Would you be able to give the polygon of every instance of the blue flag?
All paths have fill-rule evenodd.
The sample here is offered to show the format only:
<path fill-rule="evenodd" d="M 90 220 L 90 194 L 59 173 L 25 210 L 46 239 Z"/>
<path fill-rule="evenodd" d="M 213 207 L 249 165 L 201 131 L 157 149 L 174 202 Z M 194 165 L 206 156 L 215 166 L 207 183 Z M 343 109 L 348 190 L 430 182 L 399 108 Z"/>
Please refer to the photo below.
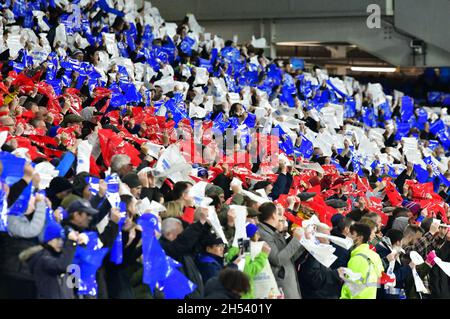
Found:
<path fill-rule="evenodd" d="M 401 116 L 402 122 L 408 122 L 411 118 L 413 115 L 414 101 L 411 97 L 407 96 L 403 96 L 402 99 Z"/>
<path fill-rule="evenodd" d="M 24 168 L 26 161 L 25 159 L 17 157 L 9 152 L 0 152 L 0 160 L 3 165 L 3 170 L 1 175 L 1 179 L 9 186 L 10 186 L 19 181 L 23 177 L 24 173 Z"/>
<path fill-rule="evenodd" d="M 299 151 L 305 159 L 307 159 L 311 158 L 312 154 L 313 154 L 314 150 L 312 142 L 308 139 L 302 134 L 301 133 L 301 137 L 302 141 L 300 146 Z"/>
<path fill-rule="evenodd" d="M 434 151 L 439 145 L 439 142 L 435 140 L 431 140 L 427 141 L 429 142 L 428 148 L 429 148 Z"/>
<path fill-rule="evenodd" d="M 185 118 L 188 118 L 187 112 L 184 108 L 184 104 L 181 93 L 176 93 L 173 98 L 169 100 L 164 104 L 168 111 L 172 114 L 173 118 L 173 119 L 176 124 Z"/>
<path fill-rule="evenodd" d="M 81 246 L 77 246 L 74 257 L 73 264 L 80 266 L 80 273 L 78 295 L 86 295 L 97 296 L 97 288 L 96 275 L 97 271 L 101 266 L 104 258 L 109 248 L 100 248 L 98 245 L 98 233 L 94 231 L 84 233 L 89 237 L 89 241 L 85 247 Z"/>
<path fill-rule="evenodd" d="M 153 294 L 156 284 L 163 291 L 167 299 L 178 298 L 183 298 L 188 294 L 194 291 L 196 286 L 181 273 L 176 268 L 176 262 L 166 255 L 155 235 L 155 231 L 158 227 L 157 217 L 152 214 L 144 214 L 139 218 L 138 223 L 143 228 L 142 237 L 143 269 L 143 283 L 148 284 Z"/>
<path fill-rule="evenodd" d="M 292 140 L 289 135 L 284 132 L 280 125 L 278 125 L 274 128 L 277 129 L 278 129 L 279 135 L 279 146 L 282 151 L 287 155 L 289 156 L 293 154 L 294 152 L 294 147 L 292 141 Z"/>
<path fill-rule="evenodd" d="M 430 132 L 435 135 L 445 130 L 446 127 L 445 126 L 444 122 L 440 119 L 430 125 Z"/>
<path fill-rule="evenodd" d="M 421 183 L 426 183 L 431 181 L 429 177 L 429 174 L 427 170 L 422 168 L 420 165 L 416 164 L 414 164 L 414 168 L 416 175 L 416 179 Z"/>
<path fill-rule="evenodd" d="M 397 123 L 397 130 L 395 138 L 395 140 L 399 141 L 403 137 L 409 136 L 408 135 L 411 127 L 409 123 Z"/>
<path fill-rule="evenodd" d="M 247 113 L 247 118 L 244 120 L 243 124 L 244 124 L 249 128 L 254 128 L 256 123 L 256 115 L 252 113 Z"/>
<path fill-rule="evenodd" d="M 223 117 L 223 113 L 219 113 L 215 118 L 213 121 L 213 132 L 215 132 L 219 134 L 223 134 L 228 127 L 229 127 L 231 123 L 228 121 L 224 121 Z"/>
<path fill-rule="evenodd" d="M 305 66 L 305 63 L 303 59 L 295 57 L 291 57 L 293 58 L 290 58 L 290 64 L 291 64 L 293 69 L 296 70 L 303 70 Z"/>
<path fill-rule="evenodd" d="M 221 56 L 229 62 L 234 62 L 240 59 L 240 51 L 236 48 L 229 46 L 228 47 L 224 47 L 221 51 Z"/>
<path fill-rule="evenodd" d="M 372 107 L 363 107 L 362 113 L 363 119 L 364 124 L 370 127 L 376 127 L 377 125 L 375 116 L 374 111 Z"/>
<path fill-rule="evenodd" d="M 65 176 L 73 164 L 76 158 L 74 154 L 71 152 L 66 152 L 61 160 L 59 164 L 56 168 L 59 172 L 59 176 Z"/>
<path fill-rule="evenodd" d="M 348 96 L 343 92 L 340 90 L 335 86 L 333 84 L 330 80 L 326 80 L 326 83 L 331 87 L 333 91 L 339 95 L 340 97 L 345 98 Z"/>
<path fill-rule="evenodd" d="M 419 108 L 417 112 L 418 118 L 418 122 L 422 124 L 426 123 L 428 119 L 428 114 L 424 108 Z"/>
<path fill-rule="evenodd" d="M 280 98 L 280 102 L 285 103 L 286 103 L 290 106 L 288 107 L 295 107 L 295 101 L 292 95 L 292 91 L 288 86 L 284 85 L 282 88 Z"/>
<path fill-rule="evenodd" d="M 360 176 L 364 176 L 364 173 L 363 173 L 361 164 L 359 159 L 358 156 L 354 155 L 353 155 L 351 159 L 352 160 L 353 168 L 353 172 L 355 172 Z"/>
<path fill-rule="evenodd" d="M 188 55 L 191 55 L 192 53 L 192 48 L 195 43 L 195 40 L 191 38 L 186 36 L 181 43 L 180 46 L 181 51 Z"/>
<path fill-rule="evenodd" d="M 8 214 L 11 215 L 19 216 L 23 215 L 26 211 L 27 210 L 30 198 L 31 197 L 32 183 L 30 183 L 23 191 L 19 197 L 12 205 L 9 209 Z"/>
<path fill-rule="evenodd" d="M 442 98 L 442 92 L 428 92 L 428 97 L 427 95 L 428 101 L 431 104 L 441 103 L 440 102 Z"/>
<path fill-rule="evenodd" d="M 356 101 L 352 98 L 351 97 L 346 99 L 344 107 L 344 117 L 347 118 L 351 118 L 356 116 Z"/>
<path fill-rule="evenodd" d="M 7 232 L 7 197 L 5 192 L 3 189 L 4 182 L 0 182 L 0 232 Z"/>
<path fill-rule="evenodd" d="M 431 156 L 427 156 L 429 157 L 424 157 L 423 160 L 427 165 L 431 165 L 431 166 L 433 170 L 433 175 L 434 177 L 438 177 L 443 184 L 448 187 L 449 185 L 450 187 L 450 182 L 441 172 L 436 164 L 432 161 Z"/>
<path fill-rule="evenodd" d="M 333 158 L 331 158 L 331 165 L 332 163 L 341 174 L 345 172 L 345 169 L 340 165 L 338 161 Z"/>
<path fill-rule="evenodd" d="M 437 135 L 438 138 L 445 150 L 448 150 L 450 147 L 450 139 L 449 134 L 447 130 L 440 131 Z"/>
<path fill-rule="evenodd" d="M 119 231 L 111 249 L 110 257 L 110 261 L 117 265 L 122 264 L 123 260 L 123 249 L 122 232 L 122 228 L 125 222 L 126 216 L 126 205 L 124 202 L 120 202 L 120 209 L 121 217 L 118 224 L 119 228 Z"/>
<path fill-rule="evenodd" d="M 384 111 L 383 112 L 383 118 L 384 120 L 388 120 L 392 118 L 392 114 L 389 103 L 386 100 L 384 103 L 379 106 L 380 110 Z"/>

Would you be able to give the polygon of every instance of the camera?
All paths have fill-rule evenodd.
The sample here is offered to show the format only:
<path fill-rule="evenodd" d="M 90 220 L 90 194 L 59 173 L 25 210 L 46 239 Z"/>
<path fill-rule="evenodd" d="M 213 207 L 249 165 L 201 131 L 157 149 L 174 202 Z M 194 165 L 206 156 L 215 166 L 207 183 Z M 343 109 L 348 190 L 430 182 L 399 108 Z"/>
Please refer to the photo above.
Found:
<path fill-rule="evenodd" d="M 245 239 L 242 238 L 238 239 L 238 245 L 241 255 L 248 253 L 250 253 L 250 239 Z"/>

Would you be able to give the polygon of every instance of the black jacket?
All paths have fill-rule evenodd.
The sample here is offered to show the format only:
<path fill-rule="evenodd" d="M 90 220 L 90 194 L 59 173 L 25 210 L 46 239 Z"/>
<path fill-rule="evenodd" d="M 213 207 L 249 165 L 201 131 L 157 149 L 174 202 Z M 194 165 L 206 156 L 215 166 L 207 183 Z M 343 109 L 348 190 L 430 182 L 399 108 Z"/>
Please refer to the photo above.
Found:
<path fill-rule="evenodd" d="M 347 267 L 348 262 L 350 258 L 350 250 L 346 250 L 346 249 L 340 246 L 333 243 L 330 244 L 335 248 L 335 252 L 333 254 L 337 256 L 338 257 L 335 261 L 330 267 L 332 269 L 337 269 L 341 267 Z M 345 238 L 345 236 L 344 236 L 334 229 L 333 230 L 332 228 L 331 235 L 336 236 L 341 238 Z"/>
<path fill-rule="evenodd" d="M 279 174 L 273 186 L 272 193 L 268 196 L 270 197 L 274 200 L 277 200 L 282 193 L 283 195 L 287 187 L 289 181 L 287 175 L 285 174 L 279 173 Z"/>
<path fill-rule="evenodd" d="M 213 277 L 215 278 L 212 278 L 206 283 L 205 288 L 205 294 L 204 298 L 207 299 L 240 299 L 240 296 L 226 289 L 221 282 L 220 282 L 218 277 Z"/>
<path fill-rule="evenodd" d="M 62 199 L 59 199 L 48 187 L 46 190 L 46 197 L 51 201 L 52 207 L 50 207 L 54 210 L 56 210 L 60 205 L 61 207 Z"/>
<path fill-rule="evenodd" d="M 431 299 L 450 299 L 450 282 L 449 278 L 439 266 L 435 265 L 431 268 L 430 273 L 430 283 Z M 436 251 L 437 256 L 442 259 L 445 263 L 450 261 L 450 244 L 448 240 L 442 248 Z"/>
<path fill-rule="evenodd" d="M 300 286 L 303 299 L 339 299 L 343 282 L 340 280 L 337 270 L 325 267 L 312 256 L 308 254 L 305 261 L 301 265 L 298 273 Z"/>
<path fill-rule="evenodd" d="M 406 282 L 413 277 L 412 269 L 407 265 L 403 265 L 399 262 L 396 262 L 394 268 L 394 274 L 396 278 L 396 283 L 395 288 L 404 289 L 406 288 Z M 387 244 L 383 240 L 378 244 L 376 246 L 376 251 L 382 260 L 384 270 L 386 273 L 389 266 L 389 262 L 386 257 L 391 253 L 391 250 Z M 380 287 L 377 292 L 377 299 L 397 299 L 399 298 L 397 294 L 387 294 L 383 287 Z"/>
<path fill-rule="evenodd" d="M 19 254 L 23 251 L 29 248 L 40 244 L 39 243 L 37 238 L 28 239 L 11 237 L 6 233 L 0 233 L 0 274 L 3 275 L 9 276 L 16 279 L 23 280 L 32 281 L 33 277 L 31 273 L 28 265 L 19 259 Z"/>
<path fill-rule="evenodd" d="M 140 198 L 143 199 L 148 198 L 150 202 L 153 200 L 159 202 L 159 199 L 163 197 L 162 193 L 161 193 L 157 187 L 151 188 L 147 187 L 143 187 L 141 191 L 141 195 Z"/>
<path fill-rule="evenodd" d="M 210 232 L 211 226 L 206 223 L 203 225 L 199 222 L 190 225 L 173 241 L 169 241 L 161 236 L 160 243 L 166 254 L 184 265 L 180 270 L 185 274 L 187 278 L 197 285 L 197 289 L 189 295 L 189 298 L 196 298 L 202 296 L 204 292 L 203 279 L 201 274 L 195 262 L 195 257 L 194 257 L 199 249 L 199 245 L 201 238 Z"/>
<path fill-rule="evenodd" d="M 104 260 L 105 279 L 108 293 L 108 298 L 119 299 L 134 299 L 135 297 L 133 287 L 131 284 L 131 276 L 130 269 L 135 269 L 138 264 L 137 259 L 142 253 L 142 248 L 137 246 L 141 238 L 141 232 L 136 230 L 136 236 L 130 244 L 131 245 L 126 246 L 129 240 L 129 232 L 122 231 L 123 255 L 122 263 L 118 265 L 110 261 L 110 253 L 107 254 Z"/>
<path fill-rule="evenodd" d="M 76 248 L 76 243 L 71 240 L 67 240 L 61 253 L 57 253 L 50 246 L 36 246 L 21 254 L 21 258 L 28 263 L 34 278 L 37 289 L 37 299 L 74 299 L 73 289 L 67 285 L 69 279 L 66 274 L 67 267 L 72 263 Z M 40 249 L 40 250 L 33 249 L 35 248 Z"/>
<path fill-rule="evenodd" d="M 161 236 L 160 243 L 167 255 L 180 262 L 182 262 L 183 256 L 188 255 L 195 255 L 198 251 L 200 245 L 200 241 L 202 237 L 208 234 L 211 230 L 211 226 L 206 223 L 203 226 L 199 221 L 190 225 L 173 241 L 169 241 Z"/>
<path fill-rule="evenodd" d="M 406 180 L 411 179 L 412 179 L 415 177 L 414 170 L 411 175 L 407 175 L 406 169 L 404 170 L 403 170 L 401 174 L 396 178 L 395 182 L 394 182 L 396 186 L 400 193 L 403 193 L 403 188 L 406 181 Z"/>

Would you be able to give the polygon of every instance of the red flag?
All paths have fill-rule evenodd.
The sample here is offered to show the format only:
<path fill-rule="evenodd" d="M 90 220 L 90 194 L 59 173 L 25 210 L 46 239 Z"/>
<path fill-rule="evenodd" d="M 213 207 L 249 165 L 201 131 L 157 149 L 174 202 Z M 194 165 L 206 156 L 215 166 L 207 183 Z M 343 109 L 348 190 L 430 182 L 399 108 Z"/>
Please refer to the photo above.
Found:
<path fill-rule="evenodd" d="M 96 161 L 92 155 L 90 157 L 90 171 L 89 173 L 93 176 L 100 177 L 101 170 L 100 169 L 96 163 Z"/>
<path fill-rule="evenodd" d="M 384 272 L 382 272 L 380 280 L 380 284 L 383 285 L 389 283 L 393 283 L 395 282 L 395 278 L 390 277 L 389 275 Z"/>
<path fill-rule="evenodd" d="M 303 220 L 297 216 L 296 216 L 289 212 L 285 211 L 284 214 L 284 215 L 288 221 L 289 221 L 296 225 L 301 226 L 302 226 L 302 224 Z"/>
<path fill-rule="evenodd" d="M 124 154 L 129 156 L 131 160 L 131 164 L 134 166 L 138 166 L 141 162 L 141 159 L 139 158 L 140 152 L 135 148 L 127 142 L 122 139 L 119 135 L 108 129 L 99 129 L 98 134 L 99 141 L 101 150 L 105 164 L 108 168 L 110 165 L 110 161 L 113 155 L 118 154 Z"/>
<path fill-rule="evenodd" d="M 399 192 L 397 190 L 393 183 L 389 181 L 386 181 L 386 189 L 385 187 L 386 194 L 392 206 L 401 206 L 403 199 Z"/>

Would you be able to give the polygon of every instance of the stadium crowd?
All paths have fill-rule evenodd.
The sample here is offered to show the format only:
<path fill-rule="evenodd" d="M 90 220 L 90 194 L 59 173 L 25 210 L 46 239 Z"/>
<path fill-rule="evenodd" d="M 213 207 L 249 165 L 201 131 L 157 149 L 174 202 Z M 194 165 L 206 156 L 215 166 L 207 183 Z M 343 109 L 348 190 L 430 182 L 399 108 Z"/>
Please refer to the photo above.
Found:
<path fill-rule="evenodd" d="M 449 131 L 450 119 L 440 93 L 430 92 L 435 107 L 429 107 L 398 91 L 384 92 L 380 84 L 361 84 L 351 77 L 335 78 L 317 66 L 308 71 L 287 61 L 266 57 L 258 39 L 242 46 L 206 32 L 189 13 L 181 24 L 167 23 L 149 2 L 98 0 L 6 0 L 0 4 L 0 143 L 1 147 L 0 290 L 1 298 L 80 298 L 351 299 L 405 299 L 450 298 L 450 237 L 448 224 L 450 195 Z"/>

